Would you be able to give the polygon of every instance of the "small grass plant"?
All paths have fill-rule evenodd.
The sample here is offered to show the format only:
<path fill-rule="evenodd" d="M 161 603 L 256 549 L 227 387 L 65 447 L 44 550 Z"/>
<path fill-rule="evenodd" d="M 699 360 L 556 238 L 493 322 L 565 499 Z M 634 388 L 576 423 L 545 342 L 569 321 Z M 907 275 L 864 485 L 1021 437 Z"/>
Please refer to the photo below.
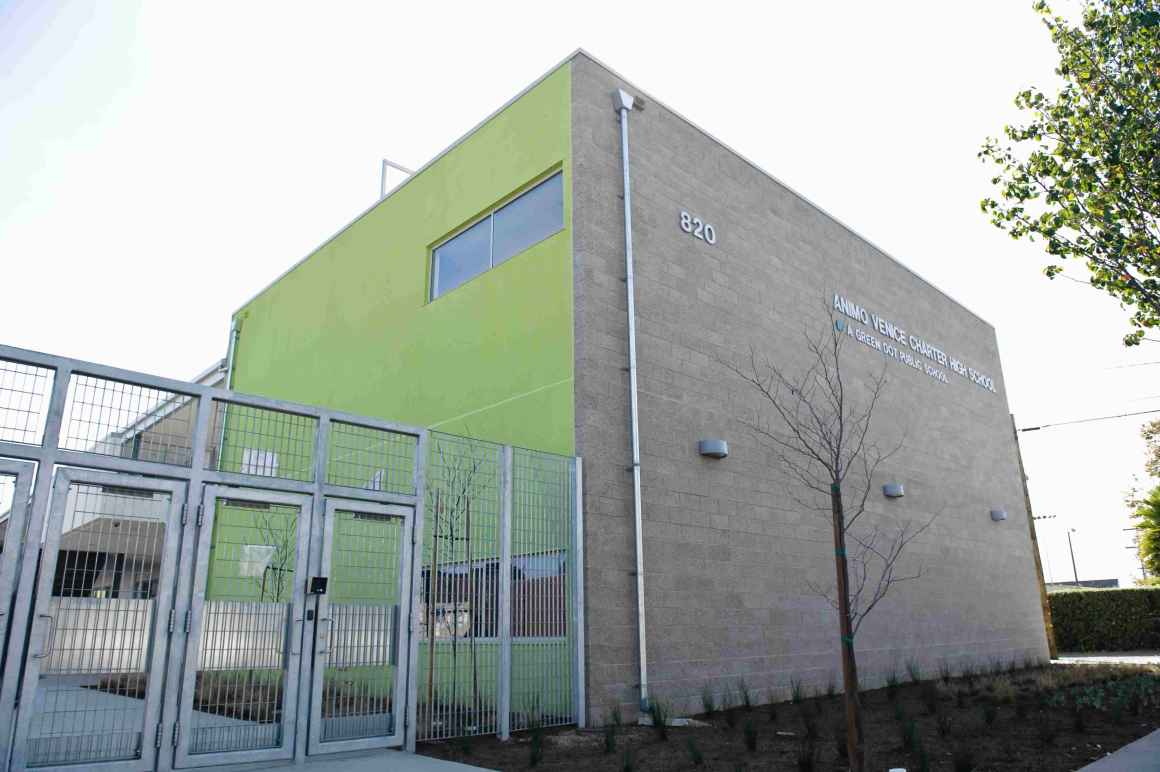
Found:
<path fill-rule="evenodd" d="M 758 741 L 758 734 L 756 726 L 751 718 L 747 718 L 743 726 L 743 739 L 746 750 L 751 753 L 756 752 Z"/>
<path fill-rule="evenodd" d="M 544 731 L 543 722 L 538 712 L 530 714 L 528 721 L 530 734 L 529 751 L 529 767 L 537 767 L 543 759 L 544 749 Z"/>
<path fill-rule="evenodd" d="M 816 744 L 812 741 L 807 739 L 799 744 L 795 759 L 797 772 L 812 772 L 816 767 L 818 759 L 818 754 Z"/>
<path fill-rule="evenodd" d="M 706 715 L 711 715 L 716 712 L 717 706 L 714 694 L 710 685 L 706 684 L 702 689 L 701 694 L 701 699 L 703 710 Z"/>
<path fill-rule="evenodd" d="M 952 760 L 952 765 L 954 772 L 972 772 L 976 767 L 976 759 L 974 750 L 968 745 L 961 745 L 953 751 Z"/>
<path fill-rule="evenodd" d="M 670 708 L 666 702 L 658 699 L 650 700 L 649 709 L 649 714 L 652 721 L 653 730 L 660 741 L 667 741 L 669 736 L 669 728 L 668 723 L 671 716 Z"/>
<path fill-rule="evenodd" d="M 693 765 L 698 767 L 704 765 L 704 757 L 697 745 L 694 738 L 691 735 L 686 742 L 686 748 L 690 761 Z"/>
<path fill-rule="evenodd" d="M 916 685 L 922 678 L 922 672 L 918 662 L 915 658 L 911 657 L 906 661 L 906 671 L 911 683 Z"/>
<path fill-rule="evenodd" d="M 737 682 L 737 692 L 740 697 L 741 705 L 746 711 L 750 711 L 753 707 L 754 697 L 753 692 L 746 682 L 744 678 L 739 678 Z"/>

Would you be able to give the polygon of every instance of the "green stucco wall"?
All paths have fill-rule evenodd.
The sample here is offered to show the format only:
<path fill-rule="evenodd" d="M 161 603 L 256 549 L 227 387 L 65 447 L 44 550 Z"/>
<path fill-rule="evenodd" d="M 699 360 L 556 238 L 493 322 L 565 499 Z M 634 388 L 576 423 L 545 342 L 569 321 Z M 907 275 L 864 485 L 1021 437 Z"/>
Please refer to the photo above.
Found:
<path fill-rule="evenodd" d="M 238 312 L 239 333 L 232 386 L 239 391 L 312 404 L 566 455 L 574 455 L 570 66 L 565 64 L 342 232 Z M 435 300 L 427 301 L 431 246 L 524 186 L 556 168 L 564 170 L 564 230 Z"/>

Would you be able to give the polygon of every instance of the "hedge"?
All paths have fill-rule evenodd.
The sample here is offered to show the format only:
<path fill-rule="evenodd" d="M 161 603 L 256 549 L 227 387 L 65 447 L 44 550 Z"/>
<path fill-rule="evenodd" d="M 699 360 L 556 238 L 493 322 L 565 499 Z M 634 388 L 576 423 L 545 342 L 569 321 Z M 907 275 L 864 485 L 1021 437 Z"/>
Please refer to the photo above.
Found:
<path fill-rule="evenodd" d="M 1048 597 L 1058 649 L 1063 652 L 1128 651 L 1160 648 L 1160 588 L 1126 588 L 1119 589 L 1063 591 L 1050 593 Z"/>

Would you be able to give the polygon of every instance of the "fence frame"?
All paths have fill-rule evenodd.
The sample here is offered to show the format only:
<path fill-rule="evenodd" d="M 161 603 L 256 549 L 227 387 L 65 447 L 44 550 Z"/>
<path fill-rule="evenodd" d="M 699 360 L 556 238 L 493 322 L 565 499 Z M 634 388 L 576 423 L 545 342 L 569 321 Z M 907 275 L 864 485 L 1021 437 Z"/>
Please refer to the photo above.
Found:
<path fill-rule="evenodd" d="M 11 628 L 5 643 L 9 675 L 0 689 L 0 767 L 6 768 L 12 755 L 12 735 L 27 643 L 35 647 L 37 636 L 29 636 L 40 539 L 47 518 L 57 470 L 66 467 L 152 477 L 184 485 L 183 520 L 191 523 L 179 532 L 184 561 L 177 572 L 172 613 L 177 620 L 186 619 L 193 609 L 194 572 L 189 568 L 204 557 L 193 553 L 197 545 L 196 514 L 206 488 L 212 484 L 311 496 L 317 524 L 329 498 L 411 507 L 411 573 L 406 701 L 399 709 L 404 722 L 404 749 L 414 752 L 417 736 L 419 620 L 430 433 L 424 428 L 193 383 L 0 344 L 0 361 L 48 369 L 54 374 L 44 413 L 44 431 L 39 445 L 0 439 L 0 457 L 36 463 L 36 472 L 20 540 L 8 539 L 18 551 L 12 584 Z M 66 405 L 74 376 L 84 376 L 169 392 L 195 404 L 190 431 L 191 460 L 188 466 L 129 458 L 61 447 Z M 315 420 L 311 482 L 215 469 L 208 466 L 215 403 L 246 406 Z M 412 490 L 410 494 L 332 484 L 327 481 L 331 425 L 336 422 L 415 438 Z M 585 696 L 582 460 L 574 457 L 574 501 L 571 514 L 573 549 L 569 567 L 572 604 L 566 615 L 573 630 L 573 711 L 578 726 L 586 726 Z M 169 750 L 178 746 L 179 689 L 196 646 L 178 623 L 158 656 L 165 656 L 165 694 L 161 703 L 156 770 L 173 770 L 176 755 Z M 499 736 L 506 738 L 510 732 L 511 643 L 511 582 L 500 581 L 501 650 L 506 650 L 498 674 L 497 697 L 507 704 L 499 715 Z M 500 576 L 511 577 L 512 446 L 503 446 Z M 311 694 L 298 699 L 293 759 L 300 761 L 306 757 Z M 321 565 L 322 542 L 312 525 L 307 562 L 311 568 Z M 309 688 L 315 663 L 303 655 L 295 678 Z M 315 641 L 315 619 L 303 621 L 302 644 Z"/>

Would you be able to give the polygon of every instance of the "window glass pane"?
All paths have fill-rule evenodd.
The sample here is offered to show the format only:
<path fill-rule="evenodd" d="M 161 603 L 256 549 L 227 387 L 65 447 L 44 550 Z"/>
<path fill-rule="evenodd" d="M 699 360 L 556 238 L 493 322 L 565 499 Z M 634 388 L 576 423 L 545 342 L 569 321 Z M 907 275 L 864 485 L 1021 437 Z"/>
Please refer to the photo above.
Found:
<path fill-rule="evenodd" d="M 434 250 L 435 280 L 432 296 L 436 297 L 453 289 L 489 268 L 489 258 L 491 218 L 486 218 Z"/>
<path fill-rule="evenodd" d="M 562 174 L 557 174 L 525 193 L 496 212 L 494 216 L 495 228 L 492 265 L 496 265 L 560 230 L 563 226 Z"/>

